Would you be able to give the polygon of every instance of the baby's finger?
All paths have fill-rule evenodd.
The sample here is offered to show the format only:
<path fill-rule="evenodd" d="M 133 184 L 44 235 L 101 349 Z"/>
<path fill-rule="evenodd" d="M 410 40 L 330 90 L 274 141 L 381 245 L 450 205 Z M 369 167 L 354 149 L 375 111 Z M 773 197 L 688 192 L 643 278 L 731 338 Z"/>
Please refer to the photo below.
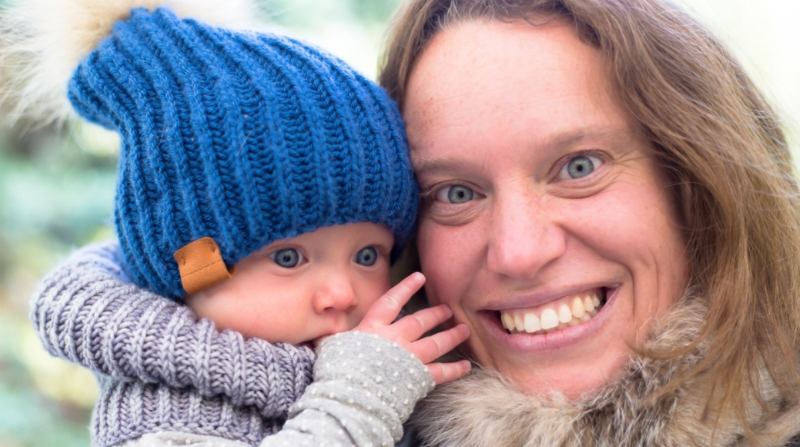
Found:
<path fill-rule="evenodd" d="M 396 318 L 402 308 L 408 301 L 422 286 L 425 282 L 425 278 L 423 274 L 419 272 L 415 272 L 408 276 L 378 299 L 368 310 L 362 322 L 373 322 L 388 325 Z"/>
<path fill-rule="evenodd" d="M 471 364 L 465 360 L 455 362 L 453 363 L 434 363 L 427 365 L 430 372 L 433 377 L 436 384 L 439 385 L 453 381 L 466 375 L 471 370 Z"/>
<path fill-rule="evenodd" d="M 401 335 L 405 340 L 414 341 L 420 338 L 424 333 L 429 331 L 445 321 L 452 316 L 452 310 L 446 305 L 440 305 L 423 309 L 401 319 L 392 325 Z"/>
<path fill-rule="evenodd" d="M 421 361 L 426 364 L 432 362 L 457 346 L 468 338 L 470 333 L 469 328 L 464 324 L 460 324 L 447 330 L 422 339 L 411 344 L 411 352 Z"/>

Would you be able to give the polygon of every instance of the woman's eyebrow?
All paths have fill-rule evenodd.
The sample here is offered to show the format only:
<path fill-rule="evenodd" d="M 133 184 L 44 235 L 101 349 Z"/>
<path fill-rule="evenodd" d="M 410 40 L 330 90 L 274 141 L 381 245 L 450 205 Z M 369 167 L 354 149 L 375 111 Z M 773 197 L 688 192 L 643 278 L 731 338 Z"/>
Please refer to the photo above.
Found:
<path fill-rule="evenodd" d="M 438 173 L 458 171 L 459 172 L 476 170 L 474 163 L 463 159 L 450 156 L 443 156 L 445 157 L 433 158 L 412 158 L 412 163 L 415 174 L 418 176 L 434 172 Z"/>
<path fill-rule="evenodd" d="M 618 126 L 594 126 L 556 134 L 548 137 L 541 146 L 551 149 L 558 150 L 564 149 L 583 141 L 603 141 L 615 144 L 631 142 L 632 136 L 627 128 Z"/>
<path fill-rule="evenodd" d="M 560 151 L 583 141 L 602 141 L 616 145 L 628 145 L 634 137 L 627 128 L 618 126 L 593 126 L 574 130 L 568 131 L 547 136 L 543 141 L 535 146 L 549 150 Z M 412 165 L 417 176 L 428 174 L 432 172 L 436 173 L 457 171 L 459 172 L 476 170 L 475 163 L 453 155 L 446 155 L 441 157 L 412 157 Z"/>

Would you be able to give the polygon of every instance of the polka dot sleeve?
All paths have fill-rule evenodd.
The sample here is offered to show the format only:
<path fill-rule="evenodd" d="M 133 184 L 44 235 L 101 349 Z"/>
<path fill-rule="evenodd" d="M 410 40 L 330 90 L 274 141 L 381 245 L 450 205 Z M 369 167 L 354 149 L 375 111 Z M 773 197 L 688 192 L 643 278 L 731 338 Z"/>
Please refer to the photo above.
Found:
<path fill-rule="evenodd" d="M 290 417 L 280 433 L 267 437 L 260 447 L 297 446 L 329 446 L 390 447 L 402 437 L 402 424 L 409 416 L 417 401 L 434 388 L 434 381 L 427 368 L 409 352 L 393 342 L 375 335 L 355 332 L 344 332 L 331 337 L 324 342 L 317 351 L 318 357 L 314 370 L 314 381 L 290 410 Z"/>

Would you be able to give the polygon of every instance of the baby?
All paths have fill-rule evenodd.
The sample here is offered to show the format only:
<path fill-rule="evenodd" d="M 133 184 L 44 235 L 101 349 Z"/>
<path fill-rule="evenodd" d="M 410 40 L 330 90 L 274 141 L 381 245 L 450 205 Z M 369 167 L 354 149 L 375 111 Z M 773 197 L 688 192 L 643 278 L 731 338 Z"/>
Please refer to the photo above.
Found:
<path fill-rule="evenodd" d="M 282 36 L 233 31 L 193 19 L 181 19 L 169 8 L 155 8 L 153 0 L 27 0 L 3 12 L 6 61 L 25 61 L 16 70 L 19 111 L 31 110 L 56 97 L 69 98 L 67 105 L 48 105 L 54 111 L 75 110 L 81 117 L 119 132 L 122 144 L 114 213 L 117 241 L 82 248 L 44 279 L 33 300 L 32 321 L 46 350 L 94 371 L 102 390 L 92 420 L 93 445 L 167 445 L 177 441 L 209 446 L 260 445 L 388 445 L 400 439 L 402 422 L 433 385 L 460 377 L 470 369 L 468 362 L 431 363 L 469 336 L 463 325 L 429 337 L 418 338 L 451 315 L 445 307 L 430 308 L 394 322 L 401 307 L 424 282 L 421 273 L 409 276 L 389 292 L 389 265 L 413 233 L 418 198 L 399 112 L 383 91 L 341 62 L 302 43 Z M 209 21 L 229 16 L 236 2 L 174 2 L 206 13 Z M 67 77 L 53 67 L 70 67 Z"/>

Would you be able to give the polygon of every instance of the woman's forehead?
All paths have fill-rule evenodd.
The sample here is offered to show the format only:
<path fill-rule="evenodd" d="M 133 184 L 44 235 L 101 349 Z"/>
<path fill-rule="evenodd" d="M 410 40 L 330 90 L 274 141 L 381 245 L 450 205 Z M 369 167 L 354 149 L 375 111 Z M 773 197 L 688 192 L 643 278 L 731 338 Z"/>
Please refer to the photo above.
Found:
<path fill-rule="evenodd" d="M 452 172 L 485 171 L 486 165 L 501 169 L 503 164 L 492 163 L 494 157 L 503 157 L 506 163 L 545 165 L 570 149 L 599 149 L 619 158 L 625 158 L 630 151 L 648 146 L 638 130 L 637 121 L 628 116 L 611 96 L 606 67 L 596 49 L 582 42 L 572 28 L 558 25 L 538 27 L 525 23 L 482 22 L 465 24 L 446 29 L 423 54 L 410 80 L 404 112 L 414 168 L 418 177 Z"/>
<path fill-rule="evenodd" d="M 437 35 L 422 54 L 411 74 L 405 99 L 404 115 L 412 138 L 415 132 L 431 123 L 437 124 L 427 131 L 452 130 L 463 125 L 462 117 L 476 118 L 483 114 L 486 119 L 500 115 L 506 120 L 514 120 L 532 111 L 531 104 L 539 103 L 548 118 L 547 108 L 557 109 L 558 103 L 571 96 L 584 95 L 588 97 L 586 107 L 608 104 L 607 71 L 597 50 L 581 42 L 571 28 L 553 25 L 534 27 L 524 22 L 516 23 L 485 22 L 463 24 L 449 28 Z"/>

